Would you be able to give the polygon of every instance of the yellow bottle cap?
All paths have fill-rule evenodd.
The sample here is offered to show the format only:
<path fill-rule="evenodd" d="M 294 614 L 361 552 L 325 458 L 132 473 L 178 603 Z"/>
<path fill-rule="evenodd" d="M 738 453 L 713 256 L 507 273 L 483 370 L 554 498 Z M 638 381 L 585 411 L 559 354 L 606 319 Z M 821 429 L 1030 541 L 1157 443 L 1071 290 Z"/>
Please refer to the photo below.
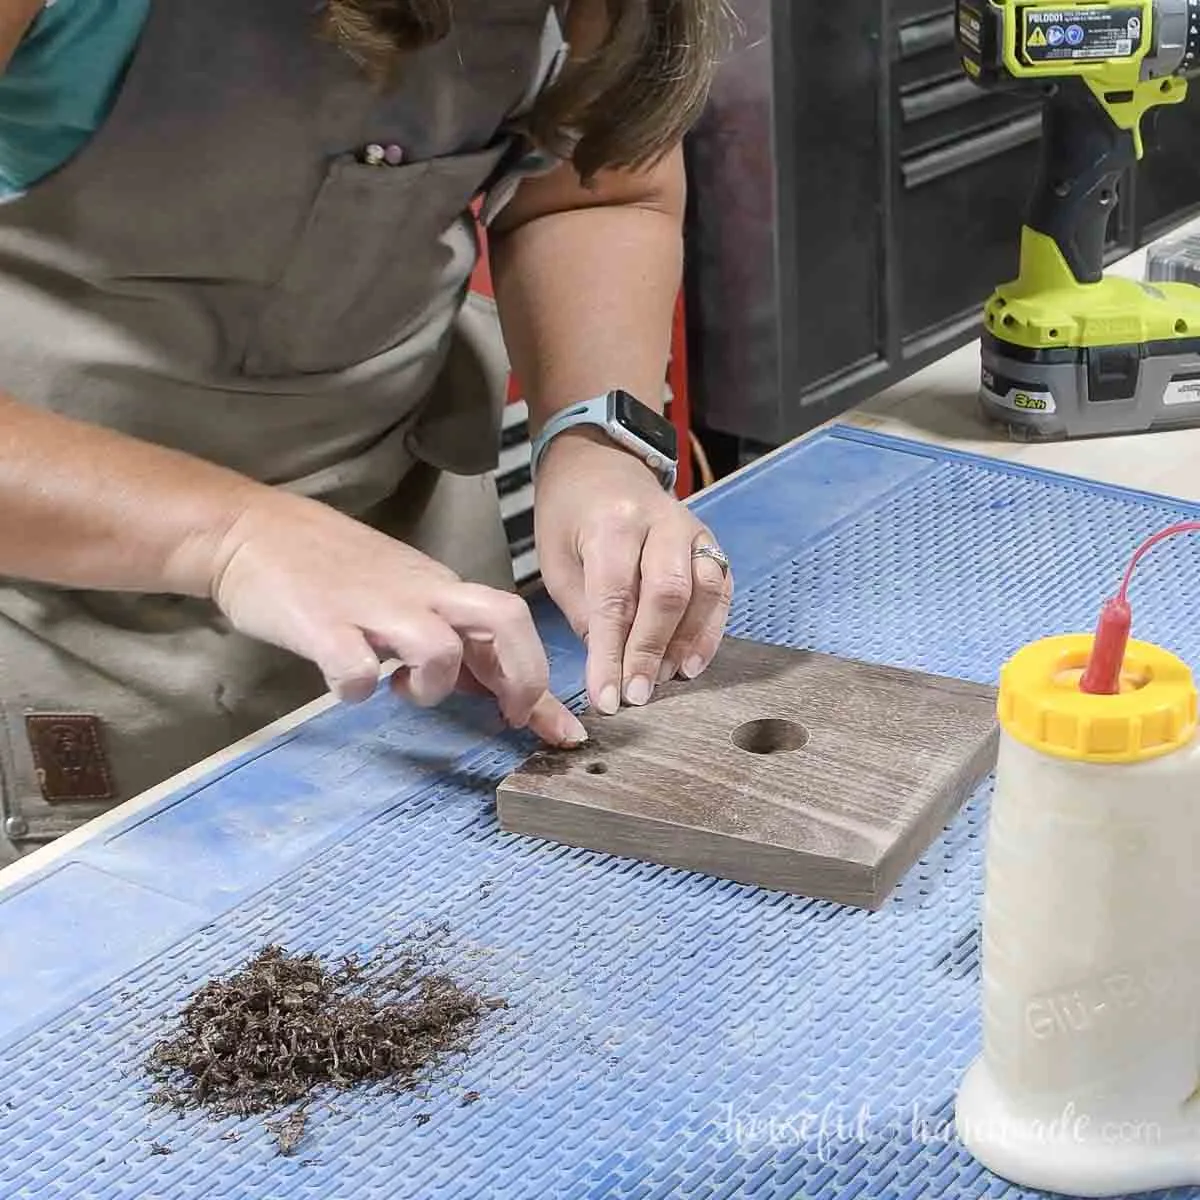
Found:
<path fill-rule="evenodd" d="M 1197 694 L 1189 668 L 1176 656 L 1155 646 L 1130 639 L 1127 647 L 1118 695 L 1093 695 L 1078 689 L 1094 641 L 1091 633 L 1048 638 L 1023 648 L 1007 662 L 1001 672 L 997 711 L 1000 724 L 1009 735 L 1029 747 L 1055 757 L 1095 763 L 1132 763 L 1159 757 L 1190 742 L 1197 725 Z"/>

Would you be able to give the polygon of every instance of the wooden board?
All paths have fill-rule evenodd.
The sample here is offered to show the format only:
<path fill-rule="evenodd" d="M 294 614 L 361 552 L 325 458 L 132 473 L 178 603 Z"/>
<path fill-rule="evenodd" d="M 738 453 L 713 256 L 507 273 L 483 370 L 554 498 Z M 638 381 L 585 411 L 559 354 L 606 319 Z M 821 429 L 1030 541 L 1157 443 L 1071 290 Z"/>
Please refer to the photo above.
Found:
<path fill-rule="evenodd" d="M 709 670 L 696 681 L 663 684 L 649 705 L 609 716 L 584 715 L 591 741 L 578 751 L 539 750 L 497 789 L 498 815 L 503 830 L 875 910 L 994 766 L 997 744 L 994 690 L 975 684 L 727 637 Z"/>

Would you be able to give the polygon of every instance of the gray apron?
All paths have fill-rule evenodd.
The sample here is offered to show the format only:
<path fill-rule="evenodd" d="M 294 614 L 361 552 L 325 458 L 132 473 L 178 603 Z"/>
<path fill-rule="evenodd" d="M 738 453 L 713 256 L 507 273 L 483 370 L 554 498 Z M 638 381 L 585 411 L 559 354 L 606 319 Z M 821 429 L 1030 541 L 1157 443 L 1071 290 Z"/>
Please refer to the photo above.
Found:
<path fill-rule="evenodd" d="M 494 319 L 465 296 L 478 249 L 468 206 L 480 196 L 490 217 L 526 174 L 544 168 L 513 127 L 562 64 L 565 49 L 551 0 L 461 0 L 452 36 L 407 60 L 396 88 L 375 89 L 346 54 L 315 35 L 313 0 L 157 0 L 110 118 L 78 156 L 24 197 L 0 206 L 0 386 L 21 400 L 198 456 L 272 485 L 312 496 L 383 529 L 481 582 L 512 586 L 493 484 L 506 367 Z M 325 689 L 311 664 L 232 632 L 212 605 L 187 598 L 79 591 L 0 578 L 0 862 L 45 842 L 312 699 Z M 402 149 L 400 166 L 373 166 L 360 160 L 371 142 Z"/>

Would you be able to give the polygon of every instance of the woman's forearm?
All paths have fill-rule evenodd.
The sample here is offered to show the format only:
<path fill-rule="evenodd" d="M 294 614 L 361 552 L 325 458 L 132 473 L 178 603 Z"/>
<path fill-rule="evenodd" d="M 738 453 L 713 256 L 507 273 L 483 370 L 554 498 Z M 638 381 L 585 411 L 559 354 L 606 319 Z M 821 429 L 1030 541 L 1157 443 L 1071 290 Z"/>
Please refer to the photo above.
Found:
<path fill-rule="evenodd" d="M 0 395 L 0 573 L 69 587 L 193 595 L 211 598 L 238 631 L 312 661 L 335 693 L 345 699 L 365 699 L 378 685 L 381 656 L 399 658 L 407 668 L 391 685 L 421 705 L 441 703 L 458 684 L 464 670 L 495 697 L 507 720 L 557 745 L 577 745 L 587 737 L 580 723 L 548 690 L 547 661 L 529 610 L 517 596 L 464 582 L 427 556 L 317 501 L 267 487 L 207 463 L 108 431 L 32 409 Z"/>
<path fill-rule="evenodd" d="M 500 242 L 493 266 L 497 301 L 514 370 L 521 382 L 533 425 L 538 428 L 558 409 L 615 388 L 624 388 L 655 409 L 661 410 L 673 312 L 680 280 L 682 239 L 671 216 L 634 206 L 590 209 L 541 217 Z"/>
<path fill-rule="evenodd" d="M 661 410 L 673 315 L 682 273 L 683 162 L 678 153 L 644 176 L 611 177 L 596 194 L 583 191 L 566 176 L 528 184 L 490 244 L 496 297 L 509 354 L 527 400 L 534 432 L 556 410 L 618 387 L 633 393 L 645 404 Z"/>
<path fill-rule="evenodd" d="M 256 500 L 273 496 L 271 490 L 239 475 L 187 455 L 25 405 L 0 392 L 0 574 L 70 587 L 208 595 L 214 561 L 225 534 Z"/>

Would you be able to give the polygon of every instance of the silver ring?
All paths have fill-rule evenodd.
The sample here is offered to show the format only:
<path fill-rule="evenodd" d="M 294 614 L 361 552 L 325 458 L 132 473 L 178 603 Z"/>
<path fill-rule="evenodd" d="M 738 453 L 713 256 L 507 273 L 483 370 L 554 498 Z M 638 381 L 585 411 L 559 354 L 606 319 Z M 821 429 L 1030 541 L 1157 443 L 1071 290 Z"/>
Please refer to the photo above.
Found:
<path fill-rule="evenodd" d="M 730 565 L 730 560 L 718 547 L 710 545 L 702 545 L 692 548 L 692 558 L 708 558 L 715 562 L 721 569 L 724 577 L 728 576 Z"/>

